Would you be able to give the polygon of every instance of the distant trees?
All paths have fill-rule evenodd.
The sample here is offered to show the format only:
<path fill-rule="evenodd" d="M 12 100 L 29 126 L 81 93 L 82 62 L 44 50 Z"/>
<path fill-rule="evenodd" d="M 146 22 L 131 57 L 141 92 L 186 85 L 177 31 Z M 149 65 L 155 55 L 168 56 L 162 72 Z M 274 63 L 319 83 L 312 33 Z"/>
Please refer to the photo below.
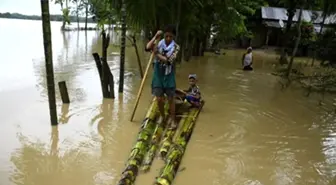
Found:
<path fill-rule="evenodd" d="M 0 13 L 0 18 L 16 19 L 31 20 L 42 20 L 41 16 L 37 15 L 26 15 L 15 13 Z M 61 15 L 50 15 L 50 20 L 53 21 L 63 21 L 63 16 Z M 75 22 L 77 20 L 76 16 L 71 16 L 71 15 L 69 16 L 70 22 Z M 86 20 L 86 18 L 84 17 L 79 17 L 79 22 L 85 22 Z M 86 21 L 89 23 L 93 23 L 96 21 L 94 21 L 90 18 Z"/>

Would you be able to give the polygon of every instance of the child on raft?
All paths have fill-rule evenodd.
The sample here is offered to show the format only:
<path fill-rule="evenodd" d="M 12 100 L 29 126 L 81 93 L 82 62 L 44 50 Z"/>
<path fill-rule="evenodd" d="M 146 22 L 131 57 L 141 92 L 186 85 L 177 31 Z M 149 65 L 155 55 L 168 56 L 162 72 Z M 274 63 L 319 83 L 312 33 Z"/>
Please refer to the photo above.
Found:
<path fill-rule="evenodd" d="M 243 70 L 247 71 L 251 71 L 253 70 L 252 66 L 253 62 L 252 49 L 252 47 L 248 47 L 247 50 L 247 52 L 243 54 L 242 61 Z"/>
<path fill-rule="evenodd" d="M 179 97 L 184 100 L 185 100 L 191 104 L 191 105 L 195 107 L 199 107 L 200 106 L 201 98 L 201 93 L 199 88 L 197 85 L 197 75 L 195 74 L 190 74 L 188 77 L 189 85 L 190 85 L 188 89 L 186 90 L 181 90 L 177 89 L 177 90 L 180 95 Z"/>

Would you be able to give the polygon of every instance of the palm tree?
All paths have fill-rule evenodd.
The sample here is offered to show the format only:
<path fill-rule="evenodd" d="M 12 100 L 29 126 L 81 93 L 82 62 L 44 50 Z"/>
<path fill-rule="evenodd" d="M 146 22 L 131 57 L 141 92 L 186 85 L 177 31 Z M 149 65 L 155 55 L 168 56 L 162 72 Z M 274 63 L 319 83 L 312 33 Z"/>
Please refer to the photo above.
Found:
<path fill-rule="evenodd" d="M 44 50 L 45 56 L 46 74 L 48 91 L 49 107 L 51 124 L 53 125 L 57 125 L 58 124 L 57 115 L 56 102 L 55 91 L 54 76 L 52 54 L 52 46 L 51 33 L 50 22 L 49 5 L 49 1 L 47 0 L 41 0 L 42 23 L 43 29 Z"/>

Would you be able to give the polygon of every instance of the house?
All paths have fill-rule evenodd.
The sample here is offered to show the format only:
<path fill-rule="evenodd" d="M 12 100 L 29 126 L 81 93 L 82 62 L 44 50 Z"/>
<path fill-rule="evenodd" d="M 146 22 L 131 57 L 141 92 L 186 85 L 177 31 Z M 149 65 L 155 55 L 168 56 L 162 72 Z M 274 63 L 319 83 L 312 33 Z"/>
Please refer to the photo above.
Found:
<path fill-rule="evenodd" d="M 259 30 L 257 34 L 254 30 L 255 36 L 253 40 L 253 45 L 261 47 L 262 46 L 279 46 L 282 33 L 283 29 L 286 27 L 286 23 L 288 18 L 287 14 L 287 10 L 285 8 L 271 7 L 261 7 L 261 21 L 263 26 Z M 323 19 L 322 11 L 303 10 L 302 20 L 313 23 L 316 32 L 320 32 Z M 336 25 L 336 14 L 328 16 L 325 21 L 324 28 L 333 27 Z M 298 8 L 294 17 L 293 18 L 293 26 L 298 20 L 300 10 Z"/>

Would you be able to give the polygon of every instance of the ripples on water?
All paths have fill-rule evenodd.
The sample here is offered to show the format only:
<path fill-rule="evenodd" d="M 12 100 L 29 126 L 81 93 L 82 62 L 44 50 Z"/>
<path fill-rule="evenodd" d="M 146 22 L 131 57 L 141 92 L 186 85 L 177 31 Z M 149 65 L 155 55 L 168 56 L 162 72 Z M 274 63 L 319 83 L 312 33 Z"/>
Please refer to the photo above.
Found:
<path fill-rule="evenodd" d="M 139 128 L 139 124 L 145 113 L 151 99 L 148 79 L 136 117 L 136 124 L 128 121 L 140 80 L 135 56 L 133 48 L 127 48 L 126 64 L 125 93 L 114 100 L 102 100 L 98 75 L 91 53 L 101 51 L 101 43 L 98 32 L 71 32 L 63 35 L 58 31 L 61 23 L 52 23 L 55 78 L 56 83 L 63 80 L 67 82 L 71 101 L 71 105 L 61 105 L 59 94 L 57 93 L 59 120 L 60 126 L 50 128 L 47 104 L 45 72 L 43 56 L 42 34 L 34 30 L 42 25 L 37 21 L 6 20 L 0 19 L 1 25 L 11 24 L 0 30 L 0 49 L 8 54 L 0 62 L 0 115 L 2 122 L 0 132 L 4 139 L 0 140 L 0 184 L 36 185 L 55 184 L 73 185 L 78 184 L 96 185 L 116 184 Z M 325 106 L 318 106 L 316 97 L 304 97 L 302 92 L 291 88 L 281 92 L 276 78 L 269 74 L 269 66 L 264 63 L 264 59 L 256 55 L 255 72 L 244 72 L 239 69 L 241 52 L 227 51 L 226 56 L 209 56 L 194 59 L 177 67 L 178 87 L 183 88 L 187 85 L 187 74 L 197 72 L 202 93 L 206 100 L 206 105 L 199 119 L 181 166 L 187 169 L 178 174 L 174 184 L 211 185 L 329 185 L 336 176 L 336 154 L 335 113 Z M 108 61 L 114 75 L 117 89 L 119 65 L 119 48 L 111 46 L 118 41 L 118 34 L 112 34 L 112 44 L 109 48 Z M 151 184 L 163 163 L 155 161 L 151 173 L 138 176 L 137 185 Z M 6 39 L 11 34 L 20 36 L 21 45 L 14 51 L 6 49 L 15 41 Z M 23 34 L 18 32 L 24 25 L 29 25 Z M 141 53 L 144 66 L 149 57 Z M 19 56 L 15 51 L 21 51 Z M 19 75 L 13 75 L 19 70 Z"/>

